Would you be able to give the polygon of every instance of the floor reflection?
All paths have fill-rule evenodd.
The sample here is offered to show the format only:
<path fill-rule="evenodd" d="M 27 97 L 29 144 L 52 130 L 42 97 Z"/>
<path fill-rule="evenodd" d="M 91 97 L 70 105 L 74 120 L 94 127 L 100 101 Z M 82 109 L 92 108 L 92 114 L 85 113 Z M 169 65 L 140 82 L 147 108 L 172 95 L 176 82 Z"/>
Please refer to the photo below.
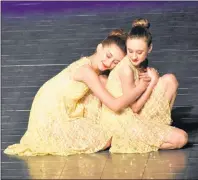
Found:
<path fill-rule="evenodd" d="M 89 154 L 75 155 L 66 157 L 58 156 L 44 156 L 38 157 L 40 156 L 34 157 L 29 157 L 27 162 L 29 171 L 30 177 L 34 179 L 41 178 L 39 179 L 46 178 L 55 179 L 59 178 L 62 173 L 65 177 L 68 176 L 72 176 L 76 175 L 84 177 L 88 176 L 92 176 L 97 173 L 101 174 L 105 164 L 108 154 L 98 153 L 96 154 Z"/>
<path fill-rule="evenodd" d="M 88 154 L 74 155 L 66 157 L 60 156 L 47 156 L 23 157 L 14 157 L 22 161 L 20 162 L 26 165 L 22 167 L 27 167 L 26 171 L 29 173 L 29 178 L 34 179 L 56 179 L 60 178 L 66 179 L 83 178 L 117 178 L 122 177 L 126 178 L 147 179 L 173 179 L 177 178 L 182 177 L 185 172 L 188 158 L 189 154 L 189 151 L 181 150 L 171 150 L 167 151 L 161 151 L 149 153 L 141 154 L 111 154 L 107 151 L 102 152 L 93 154 Z"/>
<path fill-rule="evenodd" d="M 162 151 L 154 152 L 150 153 L 149 159 L 146 165 L 144 173 L 143 178 L 148 179 L 169 179 L 182 178 L 186 170 L 187 163 L 188 159 L 189 152 L 182 150 L 166 150 Z"/>

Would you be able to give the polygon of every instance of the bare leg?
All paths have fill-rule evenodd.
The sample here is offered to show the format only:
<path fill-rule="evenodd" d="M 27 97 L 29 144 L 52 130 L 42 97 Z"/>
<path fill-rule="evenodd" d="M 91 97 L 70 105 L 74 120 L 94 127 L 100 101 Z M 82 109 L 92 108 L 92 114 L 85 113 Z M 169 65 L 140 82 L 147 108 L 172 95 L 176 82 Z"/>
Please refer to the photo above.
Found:
<path fill-rule="evenodd" d="M 161 78 L 163 82 L 163 84 L 165 88 L 165 95 L 167 99 L 168 99 L 170 104 L 170 108 L 172 109 L 174 103 L 176 98 L 178 86 L 178 82 L 175 76 L 176 75 L 171 74 L 167 74 L 161 77 Z"/>
<path fill-rule="evenodd" d="M 173 97 L 170 102 L 170 108 L 172 111 L 172 108 L 174 104 L 177 94 L 177 91 L 173 96 Z"/>
<path fill-rule="evenodd" d="M 181 148 L 186 144 L 188 140 L 188 136 L 186 132 L 181 129 L 177 128 L 174 128 L 171 133 L 171 134 L 168 135 L 165 141 L 161 146 L 160 149 L 174 149 Z M 176 98 L 178 86 L 178 82 L 176 78 L 173 74 L 167 74 L 163 76 L 162 77 L 163 84 L 165 87 L 165 95 L 166 97 L 169 101 L 170 105 L 170 109 L 172 109 L 174 103 Z"/>
<path fill-rule="evenodd" d="M 166 137 L 165 141 L 160 147 L 160 149 L 175 149 L 182 148 L 185 144 L 186 146 L 186 144 L 188 140 L 188 136 L 186 132 L 178 128 L 173 128 L 172 132 Z"/>
<path fill-rule="evenodd" d="M 111 138 L 107 143 L 103 149 L 100 150 L 104 150 L 110 147 L 111 146 L 112 136 Z"/>

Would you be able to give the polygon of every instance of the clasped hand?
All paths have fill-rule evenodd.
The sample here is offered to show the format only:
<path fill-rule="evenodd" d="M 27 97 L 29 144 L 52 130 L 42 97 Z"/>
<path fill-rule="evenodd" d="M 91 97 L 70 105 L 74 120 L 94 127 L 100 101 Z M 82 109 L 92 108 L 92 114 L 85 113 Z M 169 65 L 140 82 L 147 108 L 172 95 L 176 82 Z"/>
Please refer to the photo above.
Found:
<path fill-rule="evenodd" d="M 159 73 L 153 68 L 147 67 L 149 68 L 147 68 L 143 71 L 139 72 L 139 80 L 138 84 L 142 86 L 146 89 L 149 86 L 153 87 L 152 88 L 157 84 L 159 77 Z"/>

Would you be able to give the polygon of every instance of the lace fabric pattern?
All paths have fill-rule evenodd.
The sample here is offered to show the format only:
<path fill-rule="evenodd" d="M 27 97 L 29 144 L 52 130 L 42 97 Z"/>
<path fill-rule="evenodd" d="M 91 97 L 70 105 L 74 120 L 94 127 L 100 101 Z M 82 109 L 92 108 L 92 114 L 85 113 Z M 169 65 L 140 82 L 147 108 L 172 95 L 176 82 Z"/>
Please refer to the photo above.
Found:
<path fill-rule="evenodd" d="M 91 153 L 96 152 L 102 149 L 110 138 L 107 135 L 98 122 L 101 106 L 100 101 L 91 94 L 87 85 L 81 82 L 77 82 L 72 79 L 73 75 L 80 66 L 91 62 L 85 57 L 73 63 L 43 85 L 37 93 L 33 101 L 30 113 L 28 127 L 24 135 L 21 139 L 19 144 L 10 145 L 5 149 L 4 153 L 13 155 L 16 154 L 22 156 L 30 156 L 45 155 L 49 154 L 54 155 L 64 155 L 64 156 L 81 153 Z"/>
<path fill-rule="evenodd" d="M 109 136 L 113 136 L 110 151 L 113 153 L 144 153 L 153 151 L 157 151 L 162 143 L 164 142 L 164 138 L 169 134 L 173 127 L 170 126 L 171 122 L 171 116 L 170 111 L 169 104 L 168 100 L 164 97 L 164 87 L 160 79 L 152 94 L 143 108 L 139 114 L 133 113 L 132 109 L 129 107 L 119 113 L 112 112 L 107 106 L 103 105 L 101 113 L 101 123 L 103 127 L 109 134 Z M 134 74 L 135 79 L 139 78 L 138 77 L 138 70 L 131 64 L 130 60 L 126 56 L 111 72 L 108 79 L 106 87 L 110 93 L 117 97 L 121 96 L 122 92 L 121 83 L 118 77 L 118 71 L 121 67 L 123 69 L 127 64 L 131 68 Z"/>

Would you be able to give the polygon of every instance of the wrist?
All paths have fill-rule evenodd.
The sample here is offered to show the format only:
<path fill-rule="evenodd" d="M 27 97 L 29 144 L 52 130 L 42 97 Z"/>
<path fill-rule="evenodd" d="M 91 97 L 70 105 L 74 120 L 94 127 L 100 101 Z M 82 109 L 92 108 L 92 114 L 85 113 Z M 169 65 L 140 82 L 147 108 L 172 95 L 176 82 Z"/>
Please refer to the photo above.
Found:
<path fill-rule="evenodd" d="M 156 86 L 157 82 L 155 81 L 151 81 L 149 85 L 150 88 L 154 88 Z"/>

